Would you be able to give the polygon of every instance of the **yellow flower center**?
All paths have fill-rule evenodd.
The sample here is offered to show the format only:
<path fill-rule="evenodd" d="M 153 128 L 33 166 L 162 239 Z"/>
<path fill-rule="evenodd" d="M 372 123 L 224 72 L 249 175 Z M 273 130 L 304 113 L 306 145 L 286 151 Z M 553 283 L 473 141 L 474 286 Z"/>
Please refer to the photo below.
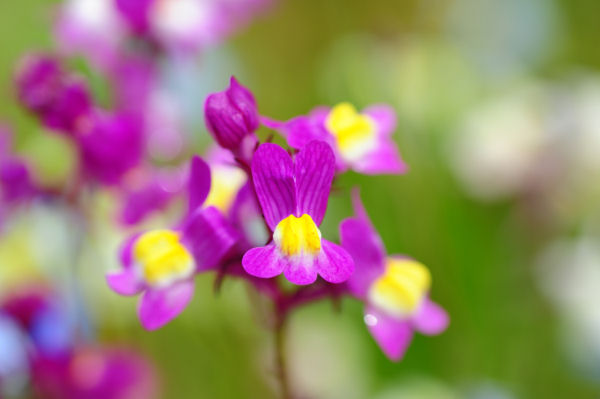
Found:
<path fill-rule="evenodd" d="M 385 273 L 372 284 L 369 291 L 369 298 L 372 303 L 390 314 L 402 317 L 413 314 L 419 307 L 430 288 L 431 282 L 431 276 L 429 270 L 422 264 L 416 261 L 409 259 L 390 259 L 387 261 Z"/>
<path fill-rule="evenodd" d="M 376 126 L 374 121 L 371 117 L 358 113 L 354 106 L 348 103 L 340 103 L 331 109 L 325 121 L 326 128 L 335 136 L 339 150 L 343 158 L 347 161 L 356 161 L 372 150 L 376 144 L 375 139 L 375 134 Z"/>
<path fill-rule="evenodd" d="M 314 255 L 318 254 L 321 249 L 321 233 L 309 214 L 303 214 L 300 218 L 291 215 L 279 222 L 273 234 L 274 241 L 277 247 L 284 256 L 293 256 L 307 254 Z"/>
<path fill-rule="evenodd" d="M 184 246 L 179 242 L 179 236 L 176 232 L 169 230 L 154 230 L 145 233 L 138 238 L 135 243 L 133 249 L 133 256 L 136 263 L 141 269 L 144 279 L 151 285 L 167 285 L 175 281 L 191 276 L 194 268 L 194 262 L 192 256 Z"/>
<path fill-rule="evenodd" d="M 246 181 L 246 177 L 243 171 L 236 167 L 218 166 L 213 166 L 211 169 L 211 188 L 208 196 L 205 202 L 205 206 L 214 206 L 224 213 L 228 212 L 238 192 Z"/>

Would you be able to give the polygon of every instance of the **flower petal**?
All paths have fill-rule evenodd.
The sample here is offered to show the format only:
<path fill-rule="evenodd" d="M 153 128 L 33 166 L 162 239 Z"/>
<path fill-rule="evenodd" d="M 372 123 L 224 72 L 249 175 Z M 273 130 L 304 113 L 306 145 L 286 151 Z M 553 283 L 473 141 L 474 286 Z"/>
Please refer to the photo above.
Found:
<path fill-rule="evenodd" d="M 274 277 L 282 273 L 287 263 L 279 254 L 274 244 L 271 244 L 266 246 L 254 248 L 245 253 L 242 260 L 242 265 L 245 271 L 250 275 L 262 278 L 269 278 Z"/>
<path fill-rule="evenodd" d="M 397 119 L 395 110 L 390 106 L 383 104 L 379 104 L 377 105 L 373 105 L 366 108 L 361 112 L 371 117 L 375 122 L 377 126 L 378 135 L 384 137 L 388 137 L 393 134 L 396 129 L 397 123 Z"/>
<path fill-rule="evenodd" d="M 289 146 L 296 149 L 301 149 L 311 141 L 316 140 L 327 141 L 330 145 L 334 145 L 334 139 L 325 126 L 325 121 L 331 108 L 322 106 L 313 109 L 309 115 L 303 115 L 295 117 L 287 121 L 279 121 L 265 117 L 261 117 L 261 123 L 266 127 L 277 131 L 285 137 Z"/>
<path fill-rule="evenodd" d="M 257 196 L 269 227 L 273 231 L 281 220 L 296 212 L 296 197 L 294 179 L 294 168 L 292 160 L 289 154 L 281 147 L 275 144 L 270 143 L 266 143 L 261 145 L 255 153 L 252 163 L 252 172 L 254 184 Z"/>
<path fill-rule="evenodd" d="M 154 179 L 144 186 L 136 190 L 126 191 L 124 193 L 122 206 L 120 212 L 120 221 L 127 225 L 136 225 L 149 215 L 167 206 L 174 194 L 165 189 L 166 188 Z"/>
<path fill-rule="evenodd" d="M 364 319 L 371 334 L 381 349 L 390 360 L 397 361 L 401 360 L 411 342 L 414 332 L 409 322 L 406 320 L 399 319 L 388 316 L 373 307 L 366 307 Z"/>
<path fill-rule="evenodd" d="M 217 265 L 223 258 L 235 245 L 239 239 L 239 235 L 216 207 L 209 207 L 205 209 L 197 209 L 184 223 L 182 230 L 182 242 L 194 256 L 197 264 L 197 270 L 207 270 Z"/>
<path fill-rule="evenodd" d="M 246 183 L 240 190 L 237 195 L 231 208 L 230 215 L 230 219 L 234 227 L 243 234 L 244 244 L 248 248 L 265 245 L 270 240 L 270 233 L 264 222 L 264 220 L 251 183 Z"/>
<path fill-rule="evenodd" d="M 318 275 L 316 258 L 310 256 L 306 256 L 301 258 L 297 258 L 292 260 L 286 260 L 286 266 L 284 270 L 284 277 L 291 282 L 297 285 L 306 285 L 314 283 L 316 280 Z"/>
<path fill-rule="evenodd" d="M 360 298 L 365 297 L 372 282 L 384 272 L 385 263 L 385 250 L 381 239 L 376 232 L 368 222 L 359 218 L 349 218 L 342 221 L 340 225 L 340 234 L 341 244 L 352 257 L 355 263 L 355 268 L 354 272 L 348 281 L 348 287 L 353 294 Z"/>
<path fill-rule="evenodd" d="M 172 320 L 181 313 L 191 300 L 193 296 L 195 286 L 193 280 L 187 280 L 162 289 L 148 289 L 143 295 L 139 304 L 138 311 L 139 318 L 144 328 L 148 330 L 155 330 L 163 326 Z"/>
<path fill-rule="evenodd" d="M 319 275 L 325 280 L 331 283 L 341 283 L 349 279 L 354 272 L 355 266 L 353 259 L 345 249 L 338 245 L 330 242 L 326 240 L 322 240 L 322 248 L 320 256 L 317 258 L 316 269 Z"/>
<path fill-rule="evenodd" d="M 121 295 L 128 296 L 136 295 L 141 292 L 144 286 L 143 283 L 137 274 L 134 268 L 127 268 L 117 272 L 107 273 L 106 279 L 109 286 L 113 291 Z"/>
<path fill-rule="evenodd" d="M 138 238 L 143 233 L 137 233 L 132 235 L 125 240 L 121 246 L 119 250 L 119 259 L 124 268 L 130 268 L 133 264 L 133 246 Z"/>
<path fill-rule="evenodd" d="M 211 184 L 211 178 L 210 169 L 207 163 L 203 159 L 198 156 L 194 156 L 191 161 L 190 165 L 189 186 L 189 212 L 191 213 L 204 203 L 210 190 Z"/>
<path fill-rule="evenodd" d="M 436 335 L 441 333 L 446 329 L 449 324 L 449 316 L 445 310 L 440 306 L 432 301 L 428 298 L 426 298 L 421 306 L 421 308 L 417 314 L 412 318 L 412 324 L 416 330 L 425 335 Z"/>
<path fill-rule="evenodd" d="M 352 169 L 360 173 L 372 175 L 377 174 L 401 174 L 406 173 L 408 167 L 404 161 L 401 158 L 395 143 L 391 138 L 381 138 L 376 149 L 366 155 L 352 165 Z"/>
<path fill-rule="evenodd" d="M 298 216 L 305 214 L 309 214 L 318 226 L 322 222 L 326 209 L 332 181 L 335 173 L 335 156 L 330 146 L 326 143 L 322 141 L 312 141 L 303 148 L 296 158 L 295 168 Z"/>

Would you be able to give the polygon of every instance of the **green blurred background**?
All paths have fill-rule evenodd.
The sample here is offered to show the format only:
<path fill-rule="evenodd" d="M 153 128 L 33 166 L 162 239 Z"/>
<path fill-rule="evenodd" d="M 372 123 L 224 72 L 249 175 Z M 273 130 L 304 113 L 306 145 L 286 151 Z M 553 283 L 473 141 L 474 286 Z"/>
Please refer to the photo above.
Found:
<path fill-rule="evenodd" d="M 553 237 L 575 235 L 579 221 L 558 224 L 529 215 L 520 198 L 511 197 L 492 202 L 480 201 L 468 195 L 451 171 L 446 153 L 448 138 L 470 108 L 527 78 L 553 81 L 576 69 L 596 73 L 600 65 L 600 2 L 593 0 L 514 0 L 508 1 L 394 0 L 279 0 L 273 8 L 219 49 L 207 52 L 197 64 L 210 88 L 225 87 L 224 73 L 210 74 L 213 60 L 232 60 L 223 69 L 237 76 L 254 91 L 262 114 L 283 119 L 309 111 L 315 105 L 350 101 L 360 107 L 377 102 L 391 102 L 399 112 L 398 145 L 411 170 L 407 175 L 367 177 L 350 173 L 337 182 L 341 196 L 331 200 L 323 234 L 337 235 L 337 222 L 352 213 L 347 192 L 354 185 L 360 186 L 363 200 L 390 253 L 409 254 L 430 267 L 433 277 L 432 298 L 443 305 L 451 315 L 451 327 L 440 337 L 417 336 L 402 363 L 392 363 L 382 354 L 363 326 L 361 304 L 344 299 L 341 313 L 325 302 L 295 313 L 290 327 L 289 355 L 296 391 L 307 397 L 342 398 L 599 398 L 600 379 L 573 364 L 560 338 L 564 321 L 537 284 L 536 264 L 539 253 Z M 164 398 L 267 398 L 276 396 L 270 333 L 261 321 L 260 300 L 246 290 L 242 282 L 228 281 L 219 297 L 212 296 L 210 276 L 199 278 L 200 291 L 184 315 L 159 332 L 147 333 L 135 322 L 135 300 L 114 297 L 88 298 L 98 314 L 102 340 L 135 345 L 154 358 L 164 377 Z M 34 121 L 16 105 L 11 78 L 17 61 L 27 50 L 52 48 L 51 21 L 53 2 L 34 0 L 5 0 L 0 3 L 0 119 L 16 128 L 19 148 L 33 157 L 48 156 L 44 149 L 31 152 L 30 139 L 40 133 Z M 101 281 L 104 268 L 93 256 L 83 272 Z M 117 318 L 110 313 L 117 308 L 122 314 Z M 56 161 L 50 152 L 49 168 Z M 198 119 L 203 105 L 197 104 Z"/>

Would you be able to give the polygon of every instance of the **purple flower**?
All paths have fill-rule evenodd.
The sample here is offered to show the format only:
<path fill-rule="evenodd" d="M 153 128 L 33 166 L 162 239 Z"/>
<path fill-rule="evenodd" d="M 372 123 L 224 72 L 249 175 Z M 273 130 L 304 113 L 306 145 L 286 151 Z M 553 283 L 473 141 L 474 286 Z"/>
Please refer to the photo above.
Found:
<path fill-rule="evenodd" d="M 276 144 L 262 144 L 255 153 L 252 163 L 252 175 L 257 196 L 263 211 L 266 222 L 273 233 L 273 242 L 267 246 L 254 248 L 245 253 L 242 262 L 244 269 L 250 274 L 258 277 L 269 278 L 284 273 L 285 277 L 293 283 L 301 285 L 313 283 L 319 275 L 328 282 L 341 283 L 348 279 L 354 268 L 354 263 L 348 253 L 342 247 L 321 238 L 321 233 L 318 228 L 322 221 L 326 210 L 331 185 L 335 170 L 335 160 L 331 148 L 325 143 L 316 141 L 307 144 L 293 160 L 285 150 Z"/>
<path fill-rule="evenodd" d="M 214 93 L 208 96 L 205 102 L 204 108 L 206 125 L 208 129 L 220 146 L 233 150 L 238 150 L 242 146 L 242 142 L 249 137 L 254 138 L 253 134 L 259 125 L 259 117 L 255 99 L 250 91 L 238 83 L 234 77 L 231 77 L 229 88 L 222 92 Z"/>
<path fill-rule="evenodd" d="M 119 58 L 120 47 L 125 38 L 126 31 L 117 11 L 113 0 L 67 0 L 60 5 L 54 29 L 56 39 L 60 47 L 61 53 L 71 54 L 83 54 L 95 66 L 102 70 L 110 68 Z"/>
<path fill-rule="evenodd" d="M 401 158 L 394 142 L 391 137 L 396 127 L 396 118 L 394 110 L 390 107 L 385 105 L 376 105 L 366 108 L 361 114 L 349 103 L 341 103 L 330 109 L 326 107 L 317 107 L 308 116 L 299 116 L 286 122 L 279 122 L 264 118 L 263 122 L 266 126 L 279 131 L 285 136 L 290 146 L 297 149 L 301 149 L 312 140 L 321 140 L 327 142 L 335 151 L 338 170 L 344 171 L 350 168 L 357 172 L 365 174 L 395 174 L 404 173 L 407 167 Z"/>
<path fill-rule="evenodd" d="M 165 208 L 184 190 L 187 180 L 187 172 L 181 168 L 150 170 L 139 168 L 127 174 L 125 181 L 121 184 L 122 198 L 119 220 L 126 225 L 134 225 L 139 223 L 152 213 Z"/>
<path fill-rule="evenodd" d="M 143 154 L 143 124 L 138 116 L 126 113 L 117 113 L 111 114 L 98 110 L 87 118 L 78 132 L 76 139 L 79 147 L 82 165 L 85 174 L 105 184 L 117 184 L 124 174 L 139 163 Z"/>
<path fill-rule="evenodd" d="M 17 72 L 15 80 L 20 101 L 27 107 L 33 111 L 38 112 L 42 111 L 50 105 L 54 99 L 56 90 L 62 86 L 62 80 L 63 72 L 57 60 L 49 55 L 43 54 L 30 54 L 22 60 Z"/>
<path fill-rule="evenodd" d="M 76 79 L 65 81 L 61 89 L 56 91 L 56 95 L 51 104 L 40 115 L 44 125 L 51 129 L 72 134 L 76 130 L 83 119 L 91 112 L 92 106 L 92 101 L 87 90 L 87 88 L 83 82 Z"/>
<path fill-rule="evenodd" d="M 431 277 L 427 268 L 419 262 L 403 256 L 387 256 L 381 239 L 372 225 L 357 195 L 354 200 L 356 217 L 344 219 L 340 226 L 341 244 L 352 256 L 356 265 L 356 270 L 347 283 L 350 292 L 366 303 L 364 320 L 371 334 L 386 355 L 393 360 L 400 360 L 408 347 L 415 331 L 428 335 L 435 335 L 444 331 L 449 323 L 449 317 L 443 309 L 429 299 L 429 291 L 431 283 Z"/>
<path fill-rule="evenodd" d="M 149 19 L 151 8 L 159 0 L 115 0 L 116 6 L 117 9 L 132 31 L 138 34 L 143 34 L 148 31 L 150 23 Z"/>
<path fill-rule="evenodd" d="M 69 355 L 58 357 L 34 357 L 33 362 L 33 382 L 34 388 L 38 395 L 45 398 L 78 399 L 120 399 L 153 398 L 157 397 L 156 371 L 149 361 L 131 350 L 116 348 L 90 347 L 75 347 Z"/>
<path fill-rule="evenodd" d="M 143 292 L 138 309 L 138 315 L 143 326 L 150 331 L 162 327 L 182 312 L 192 298 L 194 290 L 194 277 L 197 273 L 215 268 L 221 259 L 233 249 L 238 240 L 238 235 L 219 211 L 215 207 L 201 208 L 209 192 L 211 181 L 209 167 L 200 157 L 193 157 L 191 166 L 189 188 L 189 210 L 182 223 L 172 229 L 151 230 L 134 236 L 126 242 L 121 253 L 121 259 L 124 269 L 107 275 L 107 282 L 114 291 L 122 295 L 136 295 Z"/>
<path fill-rule="evenodd" d="M 91 111 L 92 103 L 90 96 L 84 83 L 75 77 L 65 74 L 57 60 L 50 56 L 42 54 L 43 55 L 30 55 L 23 60 L 17 72 L 16 79 L 16 84 L 19 98 L 22 103 L 42 120 L 47 127 L 67 133 L 73 133 L 83 118 Z"/>
<path fill-rule="evenodd" d="M 32 198 L 38 191 L 33 182 L 30 175 L 29 168 L 25 161 L 11 153 L 12 149 L 12 132 L 7 128 L 0 125 L 0 200 L 9 203 L 14 203 L 21 200 L 26 200 Z"/>
<path fill-rule="evenodd" d="M 116 107 L 123 110 L 143 112 L 147 109 L 151 96 L 157 85 L 158 77 L 157 65 L 155 60 L 145 55 L 130 54 L 122 53 L 114 63 L 109 74 L 112 81 L 115 93 L 115 101 Z"/>
<path fill-rule="evenodd" d="M 8 159 L 0 160 L 0 198 L 4 201 L 12 203 L 22 200 L 32 198 L 37 191 L 34 185 L 33 185 L 27 165 L 21 160 L 15 157 Z"/>
<path fill-rule="evenodd" d="M 41 119 L 47 127 L 72 134 L 80 122 L 91 110 L 92 102 L 89 94 L 83 82 L 76 78 L 65 74 L 57 60 L 50 56 L 43 55 L 30 55 L 23 60 L 17 73 L 16 80 L 18 95 L 21 102 Z"/>
<path fill-rule="evenodd" d="M 151 43 L 160 45 L 163 49 L 182 54 L 195 54 L 208 45 L 214 44 L 244 25 L 258 13 L 263 11 L 271 0 L 245 0 L 232 2 L 228 0 L 116 0 L 117 8 L 123 20 L 129 27 L 131 32 L 146 39 Z"/>

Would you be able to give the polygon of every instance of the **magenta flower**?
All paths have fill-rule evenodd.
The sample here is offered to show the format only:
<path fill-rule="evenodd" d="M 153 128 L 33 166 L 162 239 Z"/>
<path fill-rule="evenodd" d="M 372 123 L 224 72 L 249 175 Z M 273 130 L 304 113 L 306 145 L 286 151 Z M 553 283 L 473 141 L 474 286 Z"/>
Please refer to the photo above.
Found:
<path fill-rule="evenodd" d="M 124 21 L 133 33 L 144 38 L 152 43 L 159 44 L 162 48 L 174 52 L 186 54 L 195 54 L 207 46 L 216 43 L 246 23 L 269 4 L 271 0 L 245 0 L 233 2 L 226 0 L 116 0 L 117 7 Z"/>
<path fill-rule="evenodd" d="M 125 38 L 126 29 L 120 18 L 113 0 L 66 0 L 59 5 L 54 31 L 56 39 L 60 47 L 61 52 L 70 55 L 84 55 L 95 66 L 103 71 L 109 69 L 114 62 L 118 61 L 120 49 Z"/>
<path fill-rule="evenodd" d="M 35 391 L 40 397 L 56 399 L 123 399 L 154 398 L 158 396 L 158 388 L 156 372 L 153 366 L 147 359 L 128 349 L 95 347 L 75 347 L 68 356 L 54 357 L 45 357 L 37 356 L 32 360 L 33 383 Z"/>
<path fill-rule="evenodd" d="M 84 83 L 75 77 L 65 73 L 56 59 L 47 55 L 30 55 L 23 60 L 17 73 L 16 80 L 17 89 L 20 101 L 30 110 L 40 118 L 47 127 L 60 131 L 71 134 L 76 130 L 82 119 L 91 111 L 92 101 Z"/>
<path fill-rule="evenodd" d="M 80 153 L 82 166 L 86 175 L 104 184 L 117 184 L 125 173 L 137 165 L 142 159 L 144 147 L 143 134 L 143 123 L 137 115 L 123 113 L 109 113 L 96 109 L 85 121 L 77 132 L 76 140 Z"/>
<path fill-rule="evenodd" d="M 246 88 L 238 83 L 234 77 L 231 77 L 229 88 L 222 92 L 213 93 L 207 97 L 204 107 L 206 125 L 208 129 L 220 146 L 235 151 L 239 149 L 244 140 L 249 140 L 255 143 L 254 134 L 259 125 L 259 117 L 255 99 L 251 92 Z"/>
<path fill-rule="evenodd" d="M 262 119 L 265 125 L 282 133 L 291 147 L 300 149 L 313 140 L 321 140 L 327 142 L 335 151 L 338 171 L 344 171 L 350 168 L 357 172 L 367 174 L 397 174 L 406 172 L 407 166 L 401 158 L 394 142 L 391 137 L 396 127 L 396 118 L 394 110 L 390 107 L 385 105 L 376 105 L 365 109 L 361 114 L 349 103 L 341 103 L 332 108 L 322 107 L 317 107 L 308 116 L 299 116 L 286 122 L 280 122 L 267 119 Z"/>
<path fill-rule="evenodd" d="M 245 253 L 242 262 L 244 269 L 251 275 L 264 278 L 270 278 L 283 273 L 290 282 L 301 285 L 313 283 L 319 275 L 328 282 L 341 283 L 348 279 L 354 268 L 354 263 L 348 253 L 341 247 L 322 238 L 318 227 L 322 222 L 326 209 L 332 181 L 335 171 L 335 159 L 332 151 L 326 143 L 316 141 L 307 144 L 293 160 L 285 150 L 276 144 L 262 144 L 255 153 L 252 163 L 252 175 L 256 192 L 267 224 L 273 232 L 273 242 L 263 247 L 254 248 Z"/>
<path fill-rule="evenodd" d="M 38 191 L 32 180 L 27 163 L 19 157 L 12 154 L 12 132 L 7 128 L 0 126 L 0 202 L 13 203 L 23 200 L 27 200 L 33 197 Z"/>
<path fill-rule="evenodd" d="M 134 225 L 141 222 L 147 217 L 152 214 L 167 207 L 173 199 L 177 198 L 185 189 L 188 177 L 187 167 L 185 168 L 178 167 L 173 169 L 162 169 L 138 168 L 127 175 L 125 181 L 120 185 L 121 205 L 119 216 L 120 222 L 127 225 Z"/>
<path fill-rule="evenodd" d="M 341 244 L 353 256 L 356 266 L 356 270 L 347 283 L 350 292 L 366 303 L 364 320 L 371 334 L 385 354 L 392 360 L 400 360 L 408 347 L 415 331 L 428 335 L 435 335 L 444 331 L 449 324 L 449 317 L 441 307 L 429 299 L 431 277 L 428 269 L 419 262 L 403 256 L 387 256 L 381 239 L 372 225 L 357 195 L 354 200 L 356 217 L 344 219 L 340 226 Z"/>
<path fill-rule="evenodd" d="M 114 0 L 115 2 L 116 8 L 128 25 L 133 32 L 139 34 L 145 34 L 150 28 L 150 24 L 149 17 L 153 4 L 159 2 L 156 0 Z"/>
<path fill-rule="evenodd" d="M 117 293 L 128 296 L 143 293 L 138 309 L 138 315 L 143 326 L 150 331 L 162 327 L 182 312 L 193 296 L 195 274 L 218 266 L 218 262 L 233 249 L 238 240 L 238 234 L 215 207 L 201 208 L 209 192 L 211 183 L 209 166 L 200 158 L 195 156 L 192 160 L 189 190 L 189 211 L 182 223 L 172 229 L 151 230 L 134 236 L 126 242 L 121 253 L 121 260 L 124 266 L 123 270 L 106 275 L 108 284 Z"/>

